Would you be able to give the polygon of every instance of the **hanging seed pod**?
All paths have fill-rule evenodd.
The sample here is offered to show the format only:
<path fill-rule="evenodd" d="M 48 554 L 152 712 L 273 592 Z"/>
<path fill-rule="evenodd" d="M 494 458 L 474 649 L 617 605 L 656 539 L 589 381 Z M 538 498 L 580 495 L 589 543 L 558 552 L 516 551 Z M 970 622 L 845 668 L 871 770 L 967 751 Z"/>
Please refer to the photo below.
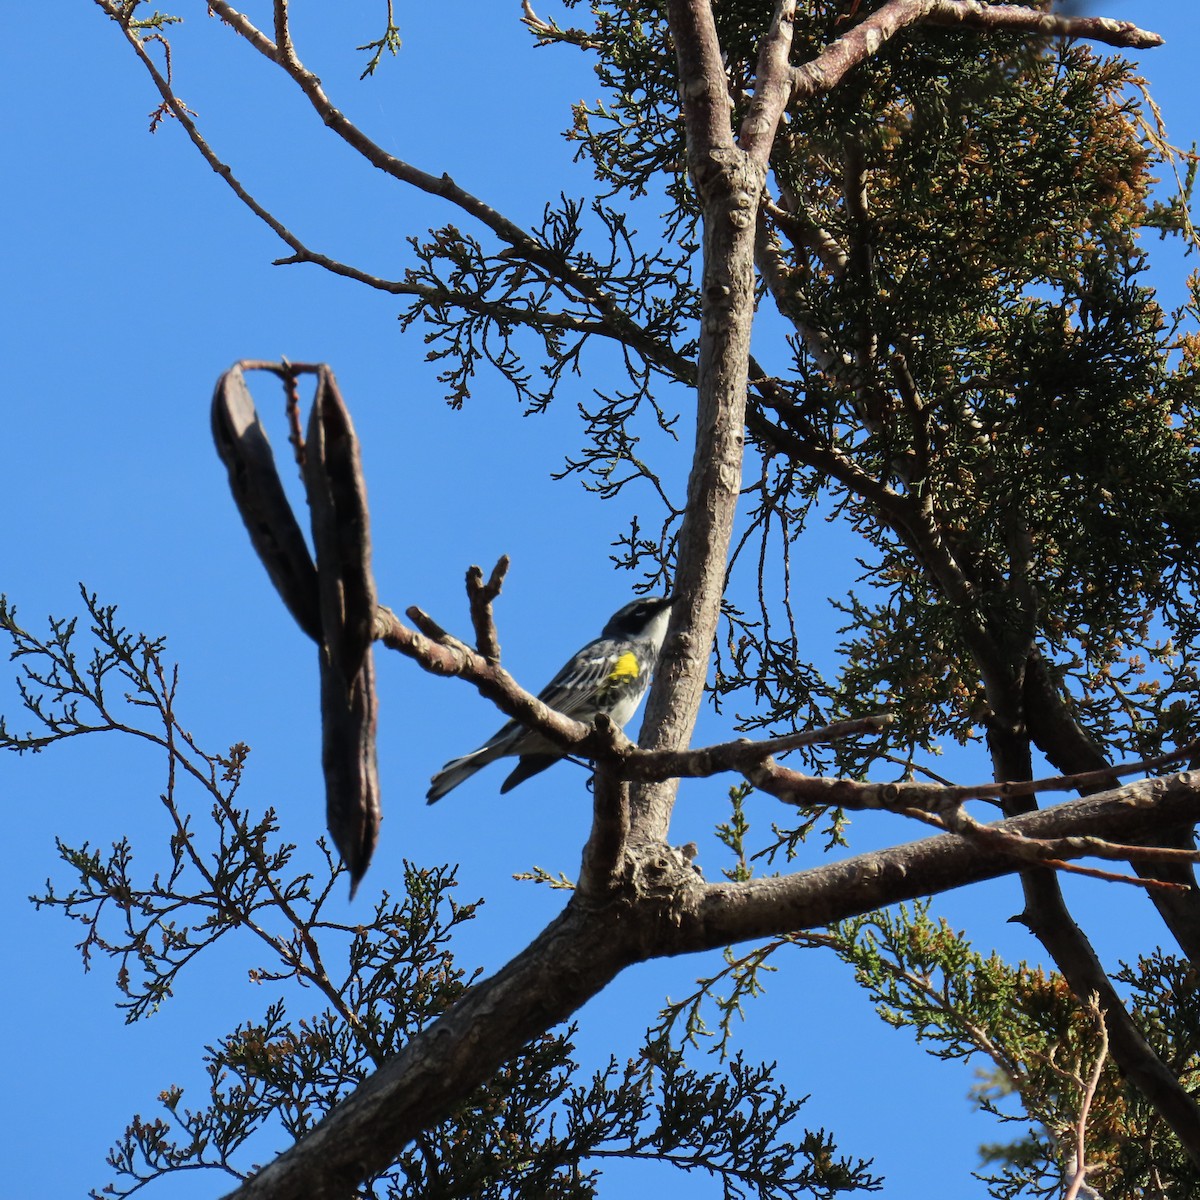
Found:
<path fill-rule="evenodd" d="M 351 898 L 369 865 L 378 836 L 381 812 L 376 755 L 376 700 L 371 643 L 377 596 L 370 565 L 370 537 L 365 485 L 356 435 L 331 371 L 321 364 L 304 455 L 304 480 L 310 508 L 316 566 L 283 488 L 271 447 L 246 384 L 241 363 L 221 375 L 212 398 L 212 428 L 217 450 L 228 471 L 231 490 L 256 552 L 290 613 L 319 647 L 322 747 L 328 829 L 351 877 Z M 275 363 L 261 365 L 280 372 Z"/>
<path fill-rule="evenodd" d="M 303 534 L 285 494 L 265 429 L 260 421 L 240 366 L 235 365 L 218 379 L 211 407 L 212 431 L 218 454 L 227 469 L 231 491 L 255 550 L 289 612 L 308 636 L 320 643 L 322 634 L 317 572 Z"/>
<path fill-rule="evenodd" d="M 351 874 L 352 893 L 368 867 L 376 843 L 381 815 L 376 754 L 376 702 L 371 644 L 377 601 L 370 561 L 369 515 L 357 436 L 331 371 L 322 366 L 308 426 L 304 473 L 316 550 L 323 643 L 320 658 L 323 745 L 322 756 L 326 785 L 328 827 Z"/>

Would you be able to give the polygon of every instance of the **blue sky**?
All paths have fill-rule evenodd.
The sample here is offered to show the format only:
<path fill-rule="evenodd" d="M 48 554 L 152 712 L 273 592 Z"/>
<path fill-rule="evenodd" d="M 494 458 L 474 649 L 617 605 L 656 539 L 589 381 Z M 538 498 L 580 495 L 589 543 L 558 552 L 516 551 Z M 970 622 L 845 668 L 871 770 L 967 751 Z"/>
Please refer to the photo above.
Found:
<path fill-rule="evenodd" d="M 242 739 L 254 749 L 243 801 L 281 809 L 288 838 L 307 844 L 323 827 L 314 652 L 280 607 L 251 552 L 209 440 L 207 411 L 213 380 L 235 358 L 284 356 L 333 364 L 363 441 L 381 599 L 399 611 L 414 602 L 465 634 L 464 568 L 509 554 L 513 565 L 497 612 L 507 667 L 535 688 L 629 596 L 631 579 L 615 576 L 607 555 L 638 498 L 601 506 L 573 481 L 551 481 L 579 426 L 575 406 L 603 376 L 572 381 L 546 416 L 524 417 L 503 380 L 482 373 L 464 413 L 445 408 L 417 328 L 402 336 L 393 300 L 308 267 L 271 267 L 285 248 L 237 202 L 173 125 L 148 135 L 151 82 L 96 7 L 58 6 L 53 28 L 13 4 L 0 10 L 6 187 L 1 194 L 8 280 L 0 584 L 29 626 L 78 611 L 77 581 L 119 606 L 126 625 L 167 636 L 169 656 L 182 664 L 181 710 L 200 743 L 217 750 Z M 269 1002 L 232 950 L 181 979 L 176 996 L 148 1021 L 125 1026 L 107 962 L 83 976 L 68 923 L 27 903 L 48 877 L 66 883 L 53 843 L 162 842 L 162 764 L 140 747 L 91 737 L 33 758 L 0 760 L 0 787 L 9 821 L 0 871 L 9 980 L 1 1001 L 10 1045 L 1 1117 L 10 1194 L 76 1196 L 107 1181 L 102 1155 L 135 1110 L 149 1116 L 163 1086 L 198 1086 L 203 1048 Z M 297 19 L 298 49 L 349 115 L 386 148 L 434 173 L 444 172 L 527 226 L 560 191 L 583 192 L 588 181 L 561 137 L 571 101 L 596 93 L 588 67 L 570 51 L 531 51 L 515 4 L 457 4 L 453 23 L 427 5 L 397 5 L 405 49 L 362 85 L 348 48 L 379 35 L 383 6 L 352 0 Z M 498 719 L 470 688 L 379 658 L 384 834 L 359 904 L 399 875 L 401 860 L 460 863 L 461 898 L 490 900 L 460 946 L 461 964 L 495 968 L 539 930 L 563 902 L 560 894 L 510 878 L 534 864 L 575 875 L 591 805 L 563 806 L 562 766 L 501 800 L 497 767 L 430 810 L 422 800 L 429 774 L 491 733 Z M 844 1152 L 875 1157 L 891 1199 L 984 1195 L 968 1176 L 991 1129 L 966 1103 L 971 1068 L 938 1064 L 878 1022 L 839 965 L 809 955 L 780 972 L 751 1012 L 742 1045 L 749 1056 L 779 1060 L 811 1123 L 836 1130 Z M 388 182 L 328 136 L 299 96 L 199 7 L 178 37 L 177 84 L 215 147 L 255 194 L 313 247 L 392 277 L 408 262 L 405 238 L 458 215 Z M 1193 75 L 1200 45 L 1193 0 L 1116 1 L 1096 11 L 1140 21 L 1169 39 L 1142 62 L 1177 144 L 1200 136 Z M 588 1062 L 630 1053 L 665 994 L 681 996 L 713 961 L 682 960 L 634 969 L 582 1013 L 580 1046 Z M 1005 919 L 1020 907 L 1014 883 L 1000 883 L 938 903 L 981 946 L 1035 957 L 1035 945 Z M 1095 884 L 1071 887 L 1110 964 L 1144 950 L 1144 901 Z M 820 528 L 805 542 L 804 619 L 820 640 L 837 626 L 827 598 L 854 570 L 853 549 Z M 672 836 L 699 842 L 710 879 L 722 863 L 707 832 L 724 815 L 723 784 L 684 787 Z M 718 1194 L 709 1183 L 642 1166 L 608 1173 L 612 1185 L 699 1197 Z M 854 826 L 856 851 L 912 834 L 893 818 Z M 224 1180 L 192 1177 L 159 1190 L 181 1197 L 220 1195 Z M 1165 253 L 1157 280 L 1165 300 L 1182 296 L 1179 256 Z M 666 467 L 678 493 L 691 450 L 683 443 Z M 710 713 L 698 735 L 708 741 L 729 731 Z M 1 669 L 0 700 L 12 714 L 11 669 Z M 964 762 L 961 778 L 987 769 Z"/>

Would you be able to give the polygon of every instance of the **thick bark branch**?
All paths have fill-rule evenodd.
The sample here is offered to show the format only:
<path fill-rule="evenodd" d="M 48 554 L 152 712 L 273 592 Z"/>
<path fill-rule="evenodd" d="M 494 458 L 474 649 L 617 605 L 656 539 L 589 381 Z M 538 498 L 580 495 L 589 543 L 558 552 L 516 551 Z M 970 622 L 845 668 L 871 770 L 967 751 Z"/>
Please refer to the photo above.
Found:
<path fill-rule="evenodd" d="M 575 897 L 538 938 L 497 974 L 474 987 L 454 1008 L 417 1036 L 302 1140 L 231 1195 L 230 1200 L 332 1200 L 350 1195 L 357 1183 L 384 1169 L 419 1131 L 436 1124 L 530 1039 L 567 1018 L 629 964 L 654 957 L 676 955 L 822 926 L 888 905 L 1012 873 L 1017 867 L 1010 855 L 969 840 L 943 835 L 788 876 L 741 883 L 703 884 L 684 855 L 663 846 L 638 848 L 625 858 L 618 898 L 600 905 Z M 1143 782 L 999 823 L 994 829 L 1040 839 L 1084 835 L 1127 841 L 1150 836 L 1158 825 L 1200 820 L 1200 789 L 1196 775 Z"/>
<path fill-rule="evenodd" d="M 757 165 L 766 169 L 781 117 L 789 102 L 791 90 L 791 71 L 789 60 L 794 30 L 795 0 L 778 0 L 770 29 L 760 48 L 757 65 L 755 90 L 739 133 L 739 144 Z"/>
<path fill-rule="evenodd" d="M 697 170 L 703 171 L 704 160 L 715 151 L 733 149 L 734 141 L 730 120 L 732 101 L 729 93 L 724 62 L 710 4 L 703 0 L 670 0 L 667 6 L 668 22 L 674 43 L 678 67 L 681 108 L 686 130 L 689 168 L 702 199 L 705 195 L 705 180 L 697 177 Z"/>
<path fill-rule="evenodd" d="M 874 55 L 882 44 L 903 30 L 920 24 L 970 28 L 982 31 L 1014 32 L 1047 37 L 1080 37 L 1120 47 L 1143 49 L 1162 45 L 1162 37 L 1127 22 L 1103 18 L 1055 16 L 1033 8 L 1011 5 L 984 5 L 975 0 L 891 0 L 824 49 L 815 59 L 792 70 L 792 102 L 831 91 L 854 68 Z"/>
<path fill-rule="evenodd" d="M 1048 37 L 1068 37 L 1090 40 L 1120 48 L 1147 49 L 1163 45 L 1163 39 L 1160 35 L 1140 28 L 1131 22 L 1102 17 L 1070 16 L 1048 14 L 1038 9 L 1019 5 L 984 5 L 975 0 L 932 0 L 928 17 L 930 24 L 952 27 L 961 26 L 984 31 L 1025 33 Z"/>
<path fill-rule="evenodd" d="M 603 900 L 613 897 L 619 890 L 621 864 L 627 852 L 631 825 L 628 784 L 601 764 L 595 773 L 593 783 L 593 824 L 584 850 L 577 890 L 583 899 Z"/>
<path fill-rule="evenodd" d="M 338 1200 L 355 1195 L 358 1184 L 384 1170 L 419 1132 L 445 1118 L 527 1042 L 562 1021 L 607 984 L 633 958 L 616 922 L 599 921 L 572 904 L 524 951 L 491 978 L 471 990 L 463 1000 L 387 1062 L 300 1141 L 230 1195 L 230 1200 Z"/>
<path fill-rule="evenodd" d="M 701 322 L 697 368 L 697 426 L 687 508 L 679 535 L 672 623 L 643 724 L 642 746 L 677 751 L 687 746 L 700 704 L 719 615 L 737 498 L 740 491 L 755 285 L 754 264 L 755 235 L 769 157 L 790 91 L 790 56 L 795 0 L 777 0 L 772 26 L 760 49 L 755 89 L 736 145 L 730 122 L 732 102 L 711 6 L 706 0 L 670 0 L 666 9 L 677 57 L 690 174 L 703 207 L 703 272 L 701 284 Z M 633 792 L 633 821 L 637 835 L 651 840 L 666 837 L 675 788 L 669 781 Z"/>
<path fill-rule="evenodd" d="M 1200 1110 L 1173 1070 L 1159 1058 L 1131 1017 L 1085 935 L 1073 921 L 1062 897 L 1057 878 L 1045 869 L 1036 869 L 1023 874 L 1027 904 L 1022 919 L 1046 949 L 1078 998 L 1084 1003 L 1093 994 L 1098 996 L 1104 1015 L 1112 1056 L 1122 1073 L 1172 1129 L 1193 1164 L 1200 1167 Z"/>
<path fill-rule="evenodd" d="M 666 9 L 677 56 L 690 174 L 703 206 L 703 260 L 700 341 L 697 369 L 697 422 L 687 508 L 680 530 L 672 615 L 664 652 L 648 701 L 640 742 L 647 748 L 677 750 L 687 746 L 699 710 L 720 609 L 735 508 L 741 484 L 746 392 L 754 300 L 753 250 L 756 216 L 765 178 L 765 155 L 782 109 L 764 102 L 756 120 L 754 139 L 766 138 L 762 162 L 755 162 L 735 145 L 730 122 L 731 100 L 711 8 L 706 0 L 670 0 Z M 635 789 L 632 797 L 634 836 L 653 840 L 666 837 L 675 787 L 665 783 Z"/>
<path fill-rule="evenodd" d="M 965 838 L 943 836 L 894 847 L 783 877 L 764 878 L 743 884 L 708 884 L 697 918 L 701 929 L 689 928 L 691 942 L 672 952 L 702 949 L 754 938 L 775 936 L 788 930 L 817 927 L 919 895 L 930 895 L 1015 872 L 1020 868 L 1011 855 Z M 1200 773 L 1181 773 L 1167 778 L 1139 781 L 1122 788 L 997 822 L 987 828 L 1027 838 L 1047 839 L 1094 835 L 1109 841 L 1130 840 L 1178 820 L 1196 820 L 1200 813 Z"/>

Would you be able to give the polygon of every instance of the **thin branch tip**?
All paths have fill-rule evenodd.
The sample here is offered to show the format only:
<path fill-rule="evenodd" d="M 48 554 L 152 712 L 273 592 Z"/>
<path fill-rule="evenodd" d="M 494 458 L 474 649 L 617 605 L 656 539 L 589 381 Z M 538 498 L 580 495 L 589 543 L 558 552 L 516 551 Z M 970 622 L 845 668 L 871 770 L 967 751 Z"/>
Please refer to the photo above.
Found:
<path fill-rule="evenodd" d="M 501 590 L 503 581 L 506 576 L 511 563 L 509 555 L 503 553 L 498 559 L 492 571 L 488 584 L 488 589 L 494 589 L 494 594 L 498 595 Z"/>
<path fill-rule="evenodd" d="M 422 609 L 414 604 L 405 610 L 408 617 L 422 634 L 439 643 L 445 643 L 449 637 L 447 631 Z"/>
<path fill-rule="evenodd" d="M 474 564 L 467 570 L 466 585 L 472 622 L 478 652 L 491 663 L 498 663 L 500 658 L 500 647 L 492 607 L 494 601 L 501 591 L 504 578 L 510 561 L 507 555 L 502 555 L 493 568 L 488 581 L 484 582 L 482 568 Z"/>

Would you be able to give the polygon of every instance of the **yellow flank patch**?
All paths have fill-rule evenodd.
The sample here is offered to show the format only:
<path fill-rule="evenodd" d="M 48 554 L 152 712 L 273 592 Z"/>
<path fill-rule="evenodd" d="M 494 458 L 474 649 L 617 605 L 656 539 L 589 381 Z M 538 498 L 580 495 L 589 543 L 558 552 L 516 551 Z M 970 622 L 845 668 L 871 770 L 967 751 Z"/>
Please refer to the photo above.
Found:
<path fill-rule="evenodd" d="M 640 671 L 636 655 L 631 652 L 627 652 L 619 657 L 608 677 L 608 682 L 616 683 L 625 680 L 638 678 Z"/>

